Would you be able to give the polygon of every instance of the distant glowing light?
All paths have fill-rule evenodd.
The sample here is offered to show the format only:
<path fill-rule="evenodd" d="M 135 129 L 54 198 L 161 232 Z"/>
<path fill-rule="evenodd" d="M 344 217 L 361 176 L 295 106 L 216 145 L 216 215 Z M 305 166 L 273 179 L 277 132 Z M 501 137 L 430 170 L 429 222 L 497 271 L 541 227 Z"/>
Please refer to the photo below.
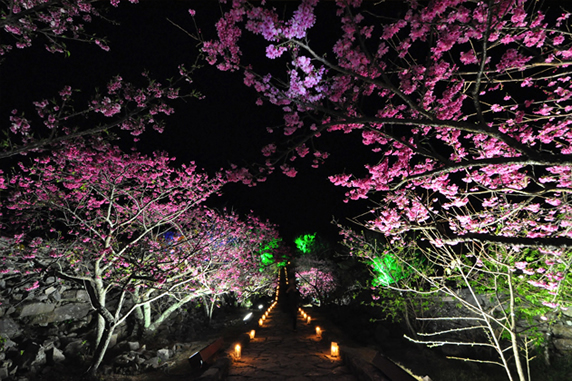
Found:
<path fill-rule="evenodd" d="M 243 319 L 243 321 L 247 321 L 248 320 L 252 317 L 252 313 L 248 313 Z"/>
<path fill-rule="evenodd" d="M 297 237 L 294 241 L 294 242 L 296 246 L 302 253 L 306 254 L 312 251 L 312 247 L 313 247 L 315 243 L 316 233 L 312 234 L 307 234 Z"/>

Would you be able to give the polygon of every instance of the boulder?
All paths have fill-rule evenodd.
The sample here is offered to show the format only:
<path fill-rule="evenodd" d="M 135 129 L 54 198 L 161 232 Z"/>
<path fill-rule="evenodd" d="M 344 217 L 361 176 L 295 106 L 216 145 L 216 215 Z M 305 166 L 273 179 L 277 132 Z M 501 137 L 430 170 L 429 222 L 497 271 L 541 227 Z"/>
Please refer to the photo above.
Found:
<path fill-rule="evenodd" d="M 157 352 L 157 357 L 158 357 L 164 362 L 168 360 L 171 356 L 171 352 L 169 349 L 165 348 L 161 349 L 160 348 Z"/>
<path fill-rule="evenodd" d="M 19 326 L 14 319 L 7 317 L 6 318 L 0 319 L 0 336 L 5 337 L 11 338 L 15 338 L 21 335 L 22 331 Z"/>
<path fill-rule="evenodd" d="M 560 338 L 553 340 L 554 347 L 559 351 L 562 352 L 568 352 L 572 351 L 572 339 Z"/>
<path fill-rule="evenodd" d="M 54 310 L 55 319 L 54 322 L 59 322 L 69 320 L 78 320 L 83 318 L 90 312 L 92 308 L 89 303 L 72 303 L 59 307 Z"/>
<path fill-rule="evenodd" d="M 55 309 L 55 305 L 50 303 L 41 303 L 37 302 L 35 303 L 28 304 L 23 307 L 20 313 L 20 318 L 31 316 L 41 315 L 46 314 L 51 312 Z"/>
<path fill-rule="evenodd" d="M 554 336 L 565 338 L 569 338 L 572 339 L 572 326 L 557 324 L 559 325 L 556 325 L 552 326 L 552 332 Z"/>

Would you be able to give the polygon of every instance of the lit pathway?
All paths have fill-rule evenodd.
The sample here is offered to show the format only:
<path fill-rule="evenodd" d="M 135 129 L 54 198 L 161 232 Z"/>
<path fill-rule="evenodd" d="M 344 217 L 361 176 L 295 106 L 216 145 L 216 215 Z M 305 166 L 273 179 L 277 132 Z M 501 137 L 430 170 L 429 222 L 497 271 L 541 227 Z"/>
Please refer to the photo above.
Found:
<path fill-rule="evenodd" d="M 227 381 L 265 380 L 316 381 L 334 380 L 339 381 L 352 381 L 357 380 L 343 364 L 339 357 L 335 358 L 330 355 L 330 342 L 323 341 L 317 338 L 314 324 L 307 324 L 302 320 L 302 316 L 298 313 L 297 330 L 293 331 L 291 317 L 277 305 L 269 314 L 262 328 L 256 328 L 256 336 L 242 351 L 240 360 L 234 358 L 228 374 Z"/>

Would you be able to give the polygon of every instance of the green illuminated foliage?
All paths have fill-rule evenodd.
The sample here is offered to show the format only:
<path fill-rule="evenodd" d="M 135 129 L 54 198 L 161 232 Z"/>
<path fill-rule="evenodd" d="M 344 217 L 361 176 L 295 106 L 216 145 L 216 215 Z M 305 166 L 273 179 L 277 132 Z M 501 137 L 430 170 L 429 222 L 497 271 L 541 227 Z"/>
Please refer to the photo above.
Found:
<path fill-rule="evenodd" d="M 294 242 L 298 250 L 305 254 L 306 254 L 310 253 L 313 249 L 316 243 L 316 233 L 312 233 L 314 234 L 308 234 L 302 235 L 298 237 L 294 240 Z"/>
<path fill-rule="evenodd" d="M 374 286 L 387 286 L 404 278 L 408 275 L 407 271 L 403 268 L 393 254 L 385 253 L 382 256 L 373 258 L 371 261 L 371 265 L 374 273 L 374 278 L 372 282 Z"/>
<path fill-rule="evenodd" d="M 275 238 L 264 245 L 258 252 L 260 256 L 260 260 L 261 264 L 260 270 L 275 263 L 276 261 L 275 256 L 274 258 L 274 253 L 280 246 L 281 239 Z"/>

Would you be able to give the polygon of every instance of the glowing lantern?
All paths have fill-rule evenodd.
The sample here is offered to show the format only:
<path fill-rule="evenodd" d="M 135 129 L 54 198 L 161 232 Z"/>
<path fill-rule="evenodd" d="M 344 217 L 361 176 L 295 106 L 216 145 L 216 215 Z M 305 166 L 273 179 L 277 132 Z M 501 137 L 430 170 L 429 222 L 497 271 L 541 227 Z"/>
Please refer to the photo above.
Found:
<path fill-rule="evenodd" d="M 263 324 L 263 319 L 259 319 L 259 326 L 261 326 L 262 328 Z"/>
<path fill-rule="evenodd" d="M 241 357 L 241 348 L 240 344 L 237 344 L 234 349 L 235 358 L 238 359 L 242 358 Z"/>
<path fill-rule="evenodd" d="M 311 320 L 311 317 L 309 316 L 307 316 L 307 324 L 310 324 Z"/>
<path fill-rule="evenodd" d="M 249 336 L 252 341 L 255 337 L 255 330 L 251 330 L 249 333 Z"/>
<path fill-rule="evenodd" d="M 318 338 L 321 338 L 322 334 L 322 331 L 320 327 L 318 326 L 316 326 L 316 334 Z"/>
<path fill-rule="evenodd" d="M 334 357 L 338 357 L 339 355 L 339 347 L 337 342 L 331 342 L 331 356 Z"/>

